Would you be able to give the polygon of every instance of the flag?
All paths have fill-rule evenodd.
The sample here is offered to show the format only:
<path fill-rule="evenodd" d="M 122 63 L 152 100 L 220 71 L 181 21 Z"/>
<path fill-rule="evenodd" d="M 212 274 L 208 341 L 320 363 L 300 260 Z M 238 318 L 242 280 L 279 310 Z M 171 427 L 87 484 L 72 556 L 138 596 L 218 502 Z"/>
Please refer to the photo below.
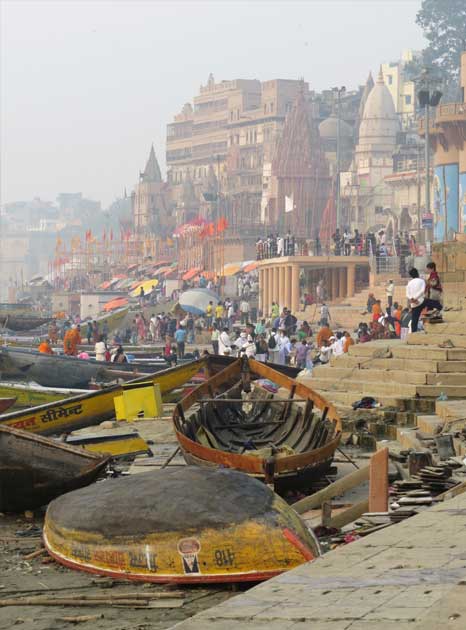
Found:
<path fill-rule="evenodd" d="M 289 196 L 291 197 L 285 196 L 285 211 L 286 213 L 290 212 L 294 210 L 293 195 Z"/>

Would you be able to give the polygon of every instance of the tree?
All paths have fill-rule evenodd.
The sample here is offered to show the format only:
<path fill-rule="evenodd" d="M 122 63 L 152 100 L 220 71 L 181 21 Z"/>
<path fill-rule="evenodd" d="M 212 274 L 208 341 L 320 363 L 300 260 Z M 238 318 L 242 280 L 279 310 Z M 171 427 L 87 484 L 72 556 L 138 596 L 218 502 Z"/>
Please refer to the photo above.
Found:
<path fill-rule="evenodd" d="M 466 50 L 466 0 L 423 0 L 421 8 L 416 17 L 416 22 L 422 29 L 425 37 L 429 43 L 427 47 L 423 52 L 423 60 L 426 65 L 430 65 L 438 69 L 446 84 L 446 91 L 448 96 L 456 97 L 458 93 L 458 84 L 461 53 Z"/>

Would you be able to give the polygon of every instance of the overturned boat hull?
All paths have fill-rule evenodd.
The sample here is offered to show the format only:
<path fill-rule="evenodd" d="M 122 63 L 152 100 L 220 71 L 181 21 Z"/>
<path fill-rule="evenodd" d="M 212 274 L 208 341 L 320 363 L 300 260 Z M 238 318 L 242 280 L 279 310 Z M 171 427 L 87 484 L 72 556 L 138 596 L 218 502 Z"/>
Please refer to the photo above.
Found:
<path fill-rule="evenodd" d="M 318 542 L 293 509 L 263 484 L 243 474 L 229 470 L 205 470 L 195 467 L 185 467 L 172 470 L 168 469 L 140 474 L 136 476 L 110 480 L 59 498 L 48 507 L 44 527 L 44 540 L 48 551 L 58 562 L 68 567 L 119 579 L 166 583 L 197 583 L 253 581 L 264 580 L 295 567 L 320 555 Z"/>

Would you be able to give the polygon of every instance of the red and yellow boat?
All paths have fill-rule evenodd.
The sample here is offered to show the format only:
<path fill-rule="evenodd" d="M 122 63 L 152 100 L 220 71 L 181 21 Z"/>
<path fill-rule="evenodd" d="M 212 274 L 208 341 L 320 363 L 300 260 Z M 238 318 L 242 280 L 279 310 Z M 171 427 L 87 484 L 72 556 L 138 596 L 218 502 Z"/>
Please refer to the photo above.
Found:
<path fill-rule="evenodd" d="M 238 471 L 187 467 L 160 470 L 107 481 L 65 495 L 53 501 L 48 507 L 43 532 L 46 548 L 54 559 L 67 567 L 120 579 L 166 583 L 195 583 L 257 581 L 264 580 L 295 567 L 320 555 L 318 542 L 295 511 L 264 484 Z"/>

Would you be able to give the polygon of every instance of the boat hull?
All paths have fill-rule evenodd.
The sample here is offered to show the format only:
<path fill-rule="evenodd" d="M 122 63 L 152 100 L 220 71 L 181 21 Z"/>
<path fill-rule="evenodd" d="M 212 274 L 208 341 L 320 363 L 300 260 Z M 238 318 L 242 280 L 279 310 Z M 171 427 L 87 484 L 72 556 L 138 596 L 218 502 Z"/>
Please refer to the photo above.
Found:
<path fill-rule="evenodd" d="M 0 348 L 0 371 L 4 377 L 21 378 L 34 381 L 45 387 L 74 388 L 87 388 L 91 380 L 107 382 L 121 378 L 129 379 L 145 373 L 149 374 L 165 368 L 167 364 L 162 362 L 157 366 L 133 366 L 129 364 L 119 364 L 80 359 L 64 355 L 51 355 L 32 350 L 12 348 Z"/>
<path fill-rule="evenodd" d="M 0 511 L 18 511 L 40 507 L 61 494 L 84 486 L 93 482 L 105 467 L 108 460 L 107 456 L 98 455 L 52 440 L 38 436 L 10 427 L 0 425 L 0 451 L 1 455 L 0 476 Z"/>
<path fill-rule="evenodd" d="M 39 387 L 35 385 L 29 384 L 16 383 L 12 384 L 4 382 L 0 382 L 0 397 L 16 397 L 15 408 L 35 406 L 63 399 L 82 394 L 87 394 L 88 390 L 72 389 L 59 389 Z"/>
<path fill-rule="evenodd" d="M 50 317 L 36 317 L 24 315 L 0 315 L 0 327 L 17 332 L 27 331 L 36 329 L 52 320 Z"/>
<path fill-rule="evenodd" d="M 320 553 L 318 543 L 292 508 L 261 483 L 233 470 L 203 471 L 195 466 L 185 468 L 142 473 L 134 477 L 113 480 L 61 497 L 49 506 L 44 525 L 44 541 L 48 551 L 57 561 L 71 568 L 127 580 L 166 583 L 195 583 L 257 581 L 267 579 L 317 557 Z M 108 518 L 118 502 L 121 506 L 111 515 L 112 525 Z M 131 518 L 127 513 L 127 500 L 131 506 Z M 87 514 L 82 515 L 84 505 L 89 506 Z"/>
<path fill-rule="evenodd" d="M 194 430 L 192 422 L 186 421 L 185 414 L 192 406 L 200 403 L 204 398 L 211 399 L 218 388 L 229 379 L 241 377 L 242 361 L 238 360 L 196 388 L 177 405 L 173 414 L 174 430 L 183 455 L 187 463 L 207 467 L 225 467 L 238 470 L 274 485 L 276 491 L 281 492 L 290 488 L 304 488 L 314 479 L 322 475 L 330 466 L 341 437 L 341 422 L 336 408 L 321 396 L 303 384 L 295 381 L 287 376 L 272 369 L 268 366 L 254 360 L 249 360 L 248 365 L 256 375 L 274 382 L 280 387 L 292 392 L 291 396 L 295 396 L 310 405 L 325 413 L 326 418 L 333 423 L 335 430 L 333 435 L 322 443 L 312 439 L 312 424 L 304 419 L 303 423 L 291 426 L 287 436 L 294 436 L 295 444 L 301 444 L 304 431 L 309 431 L 311 437 L 307 441 L 308 446 L 289 455 L 265 456 L 243 449 L 245 453 L 233 452 L 228 447 L 228 440 L 221 441 L 211 426 L 204 426 L 201 419 L 198 423 L 208 430 L 217 442 L 217 447 L 201 443 L 193 436 Z M 247 425 L 238 424 L 239 435 L 232 433 L 232 438 L 240 438 L 242 443 L 250 442 L 260 425 L 254 425 L 252 434 L 247 432 Z M 217 422 L 221 422 L 221 413 L 217 418 Z M 269 443 L 274 443 L 274 439 L 270 436 Z M 287 441 L 282 438 L 281 445 Z"/>
<path fill-rule="evenodd" d="M 16 397 L 0 397 L 0 414 L 2 414 L 16 403 L 17 399 Z"/>
<path fill-rule="evenodd" d="M 119 385 L 110 387 L 39 406 L 29 409 L 6 414 L 0 416 L 0 425 L 5 425 L 44 435 L 66 432 L 101 422 L 115 417 L 114 404 L 114 398 L 122 393 L 123 387 Z M 158 383 L 162 394 L 180 386 L 200 371 L 206 364 L 206 360 L 199 360 L 188 364 L 165 370 L 131 381 L 131 383 L 146 382 Z"/>

